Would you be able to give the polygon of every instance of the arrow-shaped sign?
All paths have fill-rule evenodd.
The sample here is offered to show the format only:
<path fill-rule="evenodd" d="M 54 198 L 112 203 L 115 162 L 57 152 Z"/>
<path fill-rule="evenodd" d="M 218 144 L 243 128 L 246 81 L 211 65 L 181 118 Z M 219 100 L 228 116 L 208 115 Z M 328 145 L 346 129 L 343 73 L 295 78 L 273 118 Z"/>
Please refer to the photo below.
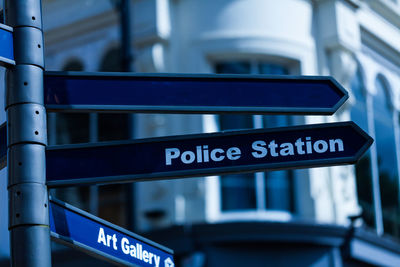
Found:
<path fill-rule="evenodd" d="M 333 114 L 348 98 L 347 92 L 332 77 L 312 76 L 279 76 L 209 75 L 145 74 L 58 72 L 46 72 L 44 77 L 45 103 L 47 110 L 68 112 L 79 111 L 108 111 L 131 112 L 210 113 L 242 113 L 273 114 L 300 114 L 309 115 L 313 114 L 328 115 Z"/>
<path fill-rule="evenodd" d="M 14 55 L 13 44 L 13 29 L 10 27 L 6 25 L 2 24 L 0 24 L 0 65 L 6 66 L 9 65 L 15 65 Z"/>
<path fill-rule="evenodd" d="M 80 250 L 93 256 L 98 258 L 103 259 L 115 264 L 127 266 L 140 266 L 147 267 L 151 266 L 158 267 L 167 266 L 174 267 L 173 251 L 163 246 L 108 222 L 92 215 L 77 208 L 57 200 L 49 200 L 50 226 L 52 240 Z"/>
<path fill-rule="evenodd" d="M 73 145 L 50 147 L 46 150 L 47 166 L 47 185 L 51 187 L 81 184 L 122 182 L 225 174 L 229 173 L 252 172 L 270 170 L 338 165 L 355 163 L 374 141 L 353 122 L 337 123 L 299 126 L 283 128 L 263 129 L 167 137 L 137 140 L 126 142 L 111 142 L 103 144 Z"/>

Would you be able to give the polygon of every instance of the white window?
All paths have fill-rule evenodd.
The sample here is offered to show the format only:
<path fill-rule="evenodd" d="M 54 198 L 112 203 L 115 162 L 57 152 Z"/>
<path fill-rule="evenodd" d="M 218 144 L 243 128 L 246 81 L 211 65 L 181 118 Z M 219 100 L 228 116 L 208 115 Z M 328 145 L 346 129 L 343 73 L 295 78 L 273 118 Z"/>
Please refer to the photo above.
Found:
<path fill-rule="evenodd" d="M 244 219 L 255 216 L 254 218 L 286 220 L 290 218 L 290 214 L 294 211 L 293 195 L 293 171 L 274 171 L 270 172 L 263 172 L 252 174 L 234 174 L 221 176 L 217 178 L 216 182 L 218 189 L 218 199 L 214 203 L 219 203 L 216 220 L 231 219 Z M 221 115 L 216 117 L 217 131 L 226 130 L 256 128 L 267 128 L 285 126 L 290 126 L 293 122 L 292 116 L 276 115 L 263 116 L 259 115 Z M 286 65 L 257 60 L 239 60 L 235 61 L 220 61 L 214 64 L 216 73 L 233 74 L 256 74 L 279 75 L 285 75 L 289 74 L 289 69 Z"/>

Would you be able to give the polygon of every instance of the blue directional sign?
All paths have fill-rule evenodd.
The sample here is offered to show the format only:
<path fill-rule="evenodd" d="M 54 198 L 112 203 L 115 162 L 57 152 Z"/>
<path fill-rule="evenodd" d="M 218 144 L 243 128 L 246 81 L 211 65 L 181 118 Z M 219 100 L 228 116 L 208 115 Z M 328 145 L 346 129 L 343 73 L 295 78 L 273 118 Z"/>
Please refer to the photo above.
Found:
<path fill-rule="evenodd" d="M 3 24 L 0 24 L 0 65 L 6 66 L 9 65 L 15 65 L 14 55 L 13 44 L 13 29 L 10 27 Z"/>
<path fill-rule="evenodd" d="M 140 74 L 112 73 L 46 72 L 44 77 L 45 103 L 47 110 L 68 112 L 79 111 L 108 111 L 131 112 L 212 113 L 307 114 L 316 114 L 327 115 L 332 114 L 349 98 L 347 93 L 332 77 L 292 76 L 198 75 L 166 74 Z"/>
<path fill-rule="evenodd" d="M 144 180 L 175 178 L 245 172 L 338 165 L 355 163 L 374 141 L 356 125 L 352 122 L 298 126 L 284 128 L 262 129 L 156 138 L 147 139 L 124 142 L 111 142 L 103 144 L 74 145 L 51 147 L 46 150 L 47 166 L 47 185 L 51 187 L 79 184 L 122 182 Z"/>
<path fill-rule="evenodd" d="M 91 255 L 108 261 L 112 263 L 120 265 L 150 267 L 148 266 L 161 267 L 174 267 L 173 251 L 163 246 L 108 222 L 60 201 L 54 200 L 50 200 L 49 204 L 51 236 L 53 240 L 71 247 L 76 248 Z"/>

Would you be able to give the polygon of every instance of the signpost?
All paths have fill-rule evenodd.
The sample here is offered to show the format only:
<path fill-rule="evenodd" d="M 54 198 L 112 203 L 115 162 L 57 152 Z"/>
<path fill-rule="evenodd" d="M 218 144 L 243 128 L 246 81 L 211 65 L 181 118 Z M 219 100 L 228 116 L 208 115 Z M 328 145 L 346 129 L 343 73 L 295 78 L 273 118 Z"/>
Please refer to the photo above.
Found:
<path fill-rule="evenodd" d="M 9 212 L 10 252 L 11 266 L 37 266 L 46 267 L 51 266 L 51 251 L 48 206 L 48 191 L 46 186 L 45 167 L 45 148 L 47 144 L 46 113 L 43 100 L 43 77 L 44 69 L 43 32 L 40 0 L 6 0 L 4 5 L 5 15 L 5 23 L 13 28 L 13 33 L 2 28 L 3 40 L 0 44 L 2 48 L 2 61 L 8 64 L 6 84 L 6 99 L 5 107 L 7 115 L 7 137 L 8 163 L 7 161 Z M 13 62 L 15 57 L 15 66 L 10 66 Z"/>
<path fill-rule="evenodd" d="M 126 230 L 65 203 L 55 200 L 49 200 L 50 226 L 52 240 L 80 250 L 93 256 L 110 262 L 115 264 L 129 266 L 140 266 L 147 267 L 151 266 L 158 267 L 173 267 L 174 265 L 172 250 Z"/>
<path fill-rule="evenodd" d="M 47 165 L 46 178 L 49 187 L 83 184 L 125 182 L 210 175 L 244 172 L 251 172 L 282 169 L 338 165 L 355 163 L 372 143 L 372 139 L 352 122 L 311 125 L 282 128 L 264 129 L 178 136 L 146 139 L 122 142 L 116 142 L 82 145 L 73 145 L 50 147 L 46 150 Z"/>
<path fill-rule="evenodd" d="M 349 98 L 346 90 L 331 77 L 313 76 L 307 76 L 219 75 L 147 74 L 115 73 L 51 72 L 44 72 L 44 101 L 47 111 L 64 112 L 115 111 L 119 112 L 208 113 L 237 113 L 327 115 L 332 114 Z M 0 142 L 6 139 L 6 135 L 0 131 Z M 0 149 L 0 159 L 6 157 Z"/>
<path fill-rule="evenodd" d="M 347 93 L 332 77 L 292 76 L 198 75 L 170 74 L 137 74 L 115 73 L 45 72 L 44 84 L 45 104 L 47 111 L 79 112 L 86 111 L 150 112 L 187 113 L 246 113 L 269 114 L 310 114 L 331 115 L 349 98 Z"/>
<path fill-rule="evenodd" d="M 348 94 L 332 77 L 290 76 L 269 76 L 145 74 L 56 72 L 44 72 L 43 37 L 40 0 L 7 0 L 5 4 L 7 26 L 0 23 L 0 65 L 8 67 L 6 110 L 7 122 L 0 126 L 0 169 L 8 164 L 9 222 L 11 249 L 11 261 L 13 266 L 51 266 L 49 235 L 55 240 L 116 264 L 139 266 L 174 267 L 172 251 L 164 247 L 62 202 L 47 199 L 47 187 L 56 187 L 86 184 L 126 182 L 284 169 L 328 166 L 355 163 L 374 141 L 353 122 L 297 126 L 284 128 L 264 129 L 166 137 L 119 142 L 47 147 L 46 111 L 63 112 L 144 112 L 167 113 L 209 113 L 331 115 L 347 100 Z"/>
<path fill-rule="evenodd" d="M 14 55 L 13 40 L 13 28 L 3 24 L 0 24 L 0 65 L 4 66 L 15 65 Z"/>

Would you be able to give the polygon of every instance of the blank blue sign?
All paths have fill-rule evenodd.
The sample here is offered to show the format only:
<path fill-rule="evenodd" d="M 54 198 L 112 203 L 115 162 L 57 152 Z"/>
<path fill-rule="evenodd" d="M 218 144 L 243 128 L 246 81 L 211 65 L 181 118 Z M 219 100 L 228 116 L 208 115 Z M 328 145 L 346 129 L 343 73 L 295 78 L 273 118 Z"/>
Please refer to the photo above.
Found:
<path fill-rule="evenodd" d="M 332 114 L 349 98 L 347 93 L 332 77 L 290 76 L 269 76 L 217 75 L 137 74 L 115 73 L 46 72 L 44 78 L 45 104 L 48 111 L 108 111 L 131 112 L 159 112 L 182 113 L 235 113 L 282 114 Z"/>
<path fill-rule="evenodd" d="M 114 263 L 132 266 L 155 267 L 174 267 L 173 251 L 169 249 L 138 235 L 105 221 L 90 214 L 60 201 L 54 200 L 50 200 L 49 204 L 50 220 L 50 227 L 52 239 L 56 241 L 74 248 L 78 249 L 91 255 Z"/>
<path fill-rule="evenodd" d="M 48 187 L 52 187 L 79 184 L 127 182 L 141 180 L 151 180 L 245 172 L 338 165 L 355 163 L 372 143 L 372 139 L 356 125 L 351 122 L 337 123 L 299 126 L 283 128 L 263 129 L 240 131 L 155 138 L 122 142 L 111 142 L 102 144 L 76 145 L 49 147 L 46 152 L 47 166 L 46 174 Z"/>
<path fill-rule="evenodd" d="M 13 33 L 12 35 L 13 30 L 12 28 L 3 24 L 0 24 L 0 65 L 6 65 L 4 66 L 11 65 L 15 65 L 14 57 L 13 42 Z"/>

